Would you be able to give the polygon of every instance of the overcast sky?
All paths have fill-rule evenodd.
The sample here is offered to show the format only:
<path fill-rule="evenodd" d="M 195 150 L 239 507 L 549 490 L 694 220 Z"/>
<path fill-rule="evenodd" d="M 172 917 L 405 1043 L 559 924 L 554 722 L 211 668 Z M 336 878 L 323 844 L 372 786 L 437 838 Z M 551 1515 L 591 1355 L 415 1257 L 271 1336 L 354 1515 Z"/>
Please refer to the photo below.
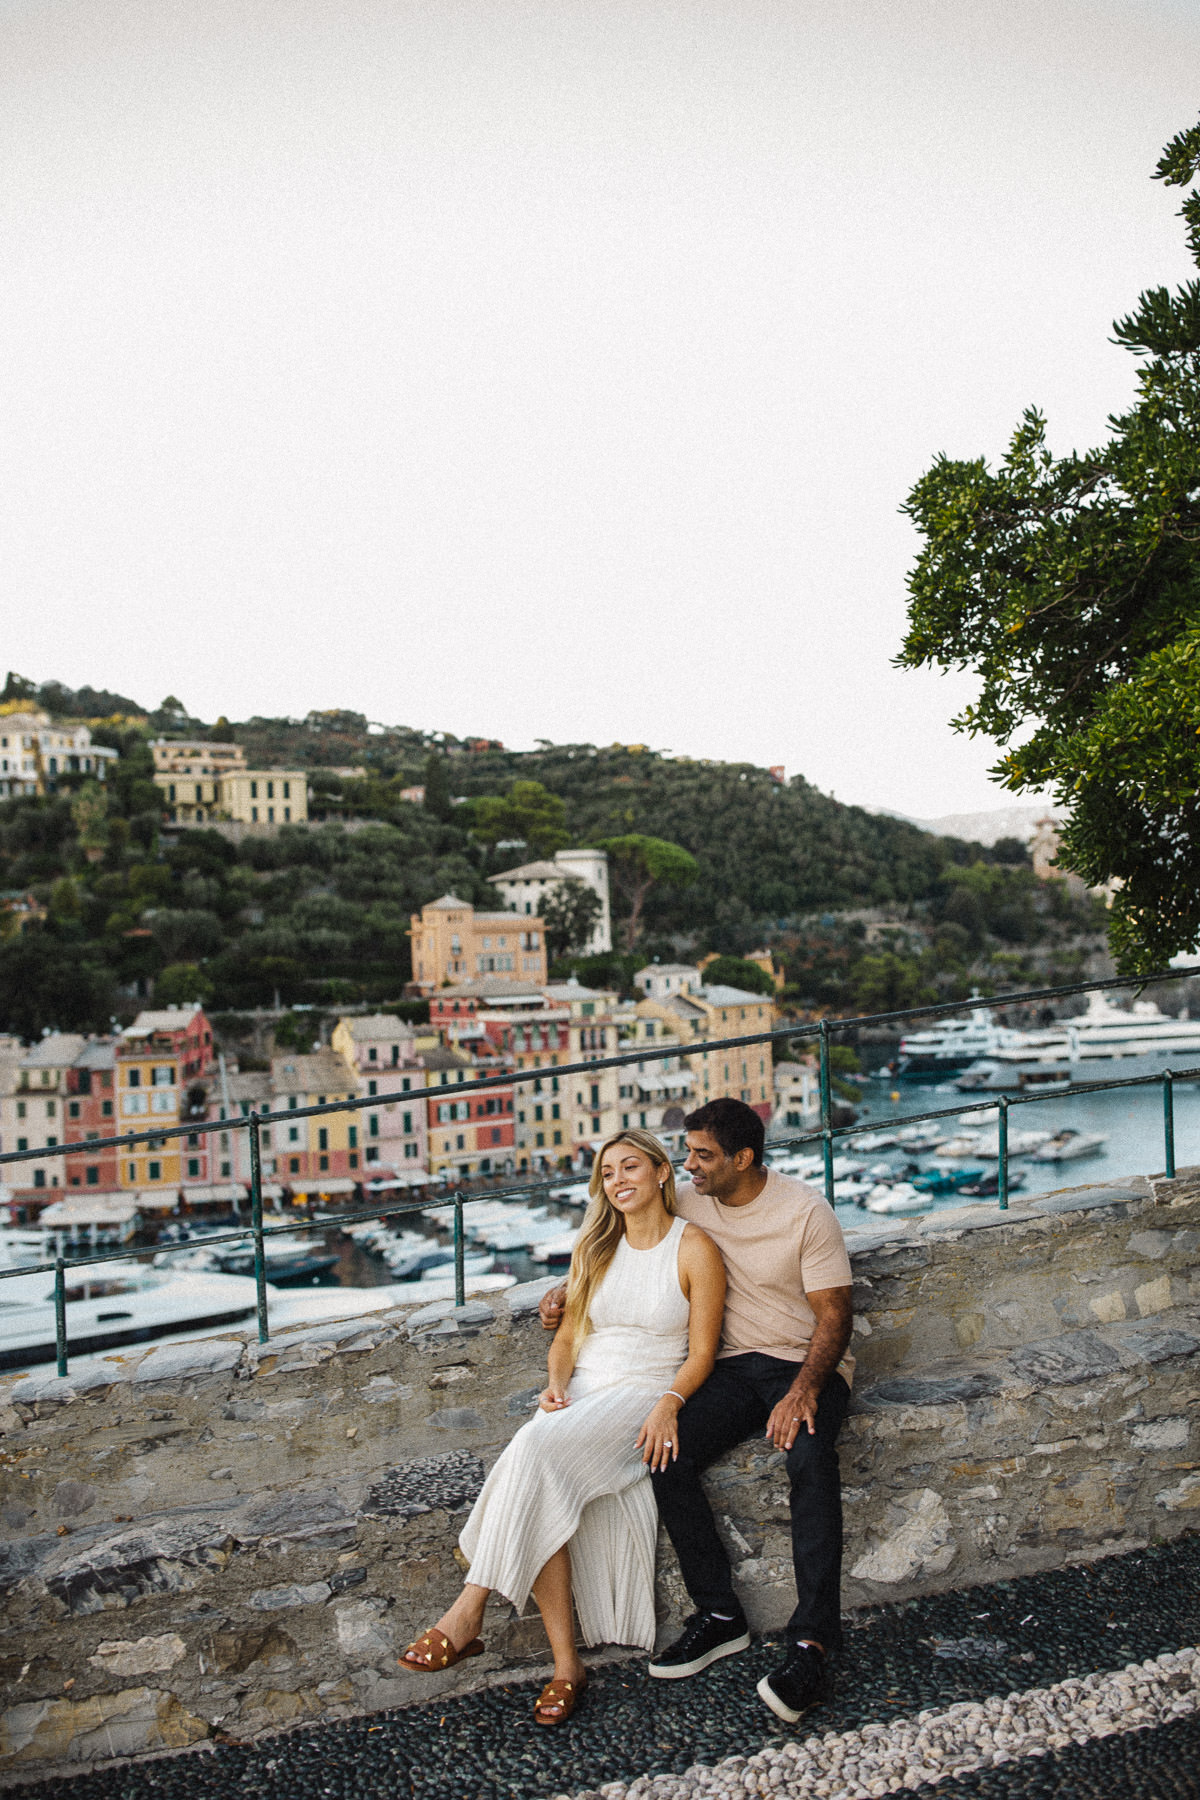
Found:
<path fill-rule="evenodd" d="M 1176 193 L 1149 179 L 1162 144 L 1197 117 L 1200 8 L 1166 0 L 707 0 L 274 0 L 4 0 L 0 10 L 0 548 L 4 664 L 34 678 L 106 685 L 154 704 L 170 691 L 205 718 L 347 706 L 376 719 L 505 740 L 639 741 L 691 755 L 785 764 L 841 798 L 924 816 L 1009 801 L 985 779 L 993 752 L 948 730 L 966 682 L 894 671 L 916 538 L 897 508 L 935 454 L 997 456 L 1026 403 L 1046 409 L 1056 449 L 1092 444 L 1132 394 L 1135 363 L 1107 337 L 1143 287 L 1188 277 Z"/>

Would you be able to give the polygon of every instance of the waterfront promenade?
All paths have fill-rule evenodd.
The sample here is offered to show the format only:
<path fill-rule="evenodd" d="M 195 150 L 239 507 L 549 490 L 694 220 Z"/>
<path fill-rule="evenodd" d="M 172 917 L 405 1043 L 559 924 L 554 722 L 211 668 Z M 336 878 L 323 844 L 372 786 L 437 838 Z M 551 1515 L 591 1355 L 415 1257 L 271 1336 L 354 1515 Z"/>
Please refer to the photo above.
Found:
<path fill-rule="evenodd" d="M 1174 1800 L 1200 1793 L 1200 1651 L 1200 1536 L 1043 1574 L 880 1607 L 848 1620 L 846 1648 L 831 1697 L 793 1731 L 781 1729 L 755 1697 L 754 1684 L 779 1653 L 771 1639 L 692 1680 L 666 1685 L 646 1678 L 643 1657 L 599 1661 L 578 1713 L 565 1729 L 537 1730 L 530 1716 L 540 1677 L 324 1725 L 317 1723 L 243 1745 L 206 1744 L 201 1750 L 107 1767 L 21 1788 L 29 1800 L 378 1800 L 388 1796 L 429 1796 L 431 1800 L 667 1800 L 718 1795 L 857 1796 L 920 1791 L 935 1782 L 938 1798 L 1074 1800 L 1081 1796 Z"/>

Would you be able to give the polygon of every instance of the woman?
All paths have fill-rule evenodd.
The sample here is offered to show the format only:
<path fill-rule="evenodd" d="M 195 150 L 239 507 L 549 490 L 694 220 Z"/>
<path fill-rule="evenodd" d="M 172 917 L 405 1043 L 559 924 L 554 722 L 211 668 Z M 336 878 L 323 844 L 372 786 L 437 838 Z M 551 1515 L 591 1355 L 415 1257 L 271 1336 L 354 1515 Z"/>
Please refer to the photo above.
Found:
<path fill-rule="evenodd" d="M 536 1723 L 554 1727 L 569 1718 L 587 1675 L 575 1647 L 572 1594 L 586 1644 L 617 1642 L 653 1648 L 656 1509 L 647 1473 L 677 1455 L 675 1422 L 682 1403 L 704 1382 L 713 1367 L 723 1313 L 726 1276 L 720 1254 L 707 1234 L 676 1216 L 674 1174 L 665 1147 L 649 1132 L 629 1129 L 608 1140 L 595 1159 L 590 1184 L 591 1201 L 572 1256 L 564 1317 L 550 1348 L 547 1386 L 538 1398 L 538 1414 L 518 1432 L 491 1470 L 459 1540 L 472 1574 L 451 1608 L 403 1654 L 401 1667 L 437 1671 L 484 1649 L 478 1635 L 489 1591 L 497 1590 L 520 1610 L 533 1592 L 554 1654 L 554 1674 L 535 1706 Z"/>

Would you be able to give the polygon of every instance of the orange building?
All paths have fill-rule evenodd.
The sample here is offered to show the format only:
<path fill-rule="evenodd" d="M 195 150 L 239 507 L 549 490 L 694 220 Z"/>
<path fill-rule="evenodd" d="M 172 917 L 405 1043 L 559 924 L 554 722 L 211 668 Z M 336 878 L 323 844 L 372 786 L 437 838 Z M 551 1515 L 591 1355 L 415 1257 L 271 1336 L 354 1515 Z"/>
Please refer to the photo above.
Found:
<path fill-rule="evenodd" d="M 482 977 L 492 977 L 507 983 L 542 985 L 546 979 L 545 937 L 542 918 L 506 912 L 479 912 L 470 904 L 449 893 L 411 916 L 412 985 L 423 994 Z"/>
<path fill-rule="evenodd" d="M 211 1025 L 199 1006 L 184 1006 L 142 1012 L 120 1035 L 116 1050 L 117 1130 L 122 1133 L 173 1127 L 190 1119 L 203 1120 L 207 1114 L 208 1089 L 215 1066 Z M 138 1192 L 140 1206 L 171 1207 L 183 1181 L 205 1183 L 209 1177 L 209 1135 L 197 1132 L 182 1140 L 176 1135 L 130 1147 L 120 1153 L 117 1171 L 120 1189 Z"/>

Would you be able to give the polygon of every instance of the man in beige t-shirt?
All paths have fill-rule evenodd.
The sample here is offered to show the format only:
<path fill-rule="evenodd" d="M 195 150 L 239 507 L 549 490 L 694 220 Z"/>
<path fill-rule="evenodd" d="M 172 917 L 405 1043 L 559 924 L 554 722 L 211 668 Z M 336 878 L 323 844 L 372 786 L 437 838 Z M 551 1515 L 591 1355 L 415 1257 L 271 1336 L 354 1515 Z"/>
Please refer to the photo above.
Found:
<path fill-rule="evenodd" d="M 722 1252 L 727 1278 L 726 1309 L 717 1366 L 702 1387 L 678 1407 L 673 1461 L 651 1474 L 659 1511 L 675 1549 L 687 1590 L 697 1608 L 678 1640 L 652 1658 L 648 1673 L 662 1680 L 688 1677 L 750 1645 L 746 1620 L 734 1593 L 730 1564 L 700 1480 L 703 1470 L 733 1445 L 761 1433 L 786 1455 L 797 1602 L 786 1629 L 789 1649 L 781 1665 L 758 1684 L 758 1693 L 776 1715 L 793 1724 L 824 1692 L 826 1652 L 840 1645 L 841 1493 L 835 1440 L 848 1407 L 853 1366 L 848 1350 L 852 1323 L 850 1266 L 840 1226 L 831 1207 L 814 1189 L 763 1166 L 764 1124 L 748 1104 L 722 1097 L 686 1117 L 689 1182 L 677 1191 L 677 1211 L 710 1234 Z M 555 1323 L 561 1289 L 542 1302 L 543 1324 Z"/>

